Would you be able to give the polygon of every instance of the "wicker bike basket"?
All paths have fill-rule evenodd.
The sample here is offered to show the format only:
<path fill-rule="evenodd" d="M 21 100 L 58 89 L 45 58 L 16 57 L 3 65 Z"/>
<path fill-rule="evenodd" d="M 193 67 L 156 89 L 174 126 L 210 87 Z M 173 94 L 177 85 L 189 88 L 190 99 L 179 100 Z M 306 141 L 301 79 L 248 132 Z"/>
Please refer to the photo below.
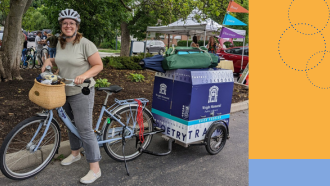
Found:
<path fill-rule="evenodd" d="M 46 109 L 47 109 L 51 110 L 64 105 L 66 101 L 65 87 L 65 83 L 61 83 L 60 85 L 47 85 L 39 83 L 35 78 L 34 85 L 32 88 L 29 93 L 29 99 L 34 103 Z"/>

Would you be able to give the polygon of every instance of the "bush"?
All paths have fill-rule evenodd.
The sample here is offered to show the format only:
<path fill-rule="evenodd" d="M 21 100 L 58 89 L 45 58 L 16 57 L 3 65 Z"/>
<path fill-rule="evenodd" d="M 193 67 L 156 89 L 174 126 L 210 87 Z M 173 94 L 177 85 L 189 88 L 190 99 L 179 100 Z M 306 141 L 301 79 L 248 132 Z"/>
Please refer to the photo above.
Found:
<path fill-rule="evenodd" d="M 100 79 L 102 78 L 96 80 L 95 88 L 102 87 L 107 87 L 112 83 L 109 83 L 107 79 Z"/>
<path fill-rule="evenodd" d="M 140 82 L 144 81 L 144 77 L 145 78 L 142 74 L 136 74 L 130 73 L 127 78 L 132 81 L 135 82 Z"/>
<path fill-rule="evenodd" d="M 186 47 L 187 45 L 187 40 L 179 40 L 181 41 L 177 42 L 177 46 L 182 46 Z M 192 42 L 191 40 L 188 40 L 188 46 L 189 48 Z"/>
<path fill-rule="evenodd" d="M 177 45 L 178 46 L 185 46 L 186 48 L 187 44 L 187 40 L 182 40 L 178 42 Z M 203 40 L 199 40 L 201 41 L 198 41 L 199 46 L 204 46 L 204 41 Z M 188 40 L 188 47 L 190 47 L 192 41 Z M 205 41 L 205 44 L 206 46 L 208 43 L 208 41 Z"/>
<path fill-rule="evenodd" d="M 142 53 L 137 56 L 127 57 L 106 57 L 102 58 L 102 62 L 103 62 L 105 68 L 116 69 L 123 69 L 136 70 L 140 70 L 144 69 L 138 64 L 144 57 L 144 54 Z M 154 55 L 146 53 L 146 57 L 151 57 Z"/>
<path fill-rule="evenodd" d="M 106 40 L 102 42 L 99 47 L 101 48 L 110 49 L 108 48 L 115 49 L 116 43 L 116 41 L 115 40 L 107 41 Z M 117 41 L 117 49 L 120 49 L 121 45 L 120 41 Z"/>

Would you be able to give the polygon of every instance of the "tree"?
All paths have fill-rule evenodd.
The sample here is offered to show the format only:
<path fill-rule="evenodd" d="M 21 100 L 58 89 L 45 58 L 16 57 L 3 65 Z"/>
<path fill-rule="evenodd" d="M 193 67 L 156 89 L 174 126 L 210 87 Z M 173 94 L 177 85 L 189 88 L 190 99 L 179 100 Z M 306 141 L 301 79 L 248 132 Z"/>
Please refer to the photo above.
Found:
<path fill-rule="evenodd" d="M 125 14 L 117 14 L 117 12 L 121 12 L 123 8 L 114 1 L 104 0 L 95 0 L 91 1 L 79 0 L 42 0 L 47 10 L 43 12 L 49 21 L 53 31 L 59 33 L 60 29 L 58 22 L 58 16 L 61 10 L 68 9 L 73 9 L 77 11 L 80 15 L 81 21 L 79 32 L 83 33 L 83 36 L 87 38 L 93 42 L 97 45 L 105 39 L 112 40 L 115 36 L 115 30 L 119 27 L 119 23 Z"/>
<path fill-rule="evenodd" d="M 25 14 L 23 18 L 22 25 L 25 31 L 26 30 L 32 31 L 36 30 L 40 30 L 48 28 L 50 28 L 50 24 L 46 16 L 42 14 L 44 13 L 43 12 L 47 11 L 47 8 L 43 5 L 39 6 L 41 7 L 35 8 L 31 6 Z"/>
<path fill-rule="evenodd" d="M 139 39 L 145 38 L 147 26 L 158 24 L 159 26 L 161 20 L 161 25 L 166 25 L 179 18 L 186 18 L 195 6 L 196 1 L 192 0 L 175 0 L 177 1 L 161 0 L 148 1 L 140 0 L 116 0 L 120 2 L 125 9 L 124 13 L 130 13 L 131 15 L 125 20 L 121 20 L 121 32 L 122 30 L 121 39 L 122 37 L 121 46 L 121 56 L 128 56 L 129 54 L 130 35 Z"/>
<path fill-rule="evenodd" d="M 3 41 L 2 43 L 2 47 L 0 51 L 0 81 L 6 81 L 11 80 L 15 78 L 20 80 L 22 79 L 19 72 L 19 68 L 21 52 L 23 47 L 24 37 L 21 30 L 22 26 L 22 19 L 23 15 L 27 10 L 30 6 L 33 0 L 20 1 L 22 0 L 10 0 L 9 8 L 9 12 L 6 16 L 5 24 Z"/>

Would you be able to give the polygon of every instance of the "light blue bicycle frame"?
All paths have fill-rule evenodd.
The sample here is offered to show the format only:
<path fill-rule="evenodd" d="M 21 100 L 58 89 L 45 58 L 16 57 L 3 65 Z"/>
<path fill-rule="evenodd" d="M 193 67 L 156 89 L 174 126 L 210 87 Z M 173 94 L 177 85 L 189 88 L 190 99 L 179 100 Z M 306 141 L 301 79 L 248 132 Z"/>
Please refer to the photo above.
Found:
<path fill-rule="evenodd" d="M 127 104 L 130 109 L 130 115 L 127 119 L 126 124 L 128 124 L 131 118 L 133 121 L 133 128 L 125 127 L 127 128 L 125 129 L 129 131 L 129 135 L 125 136 L 125 138 L 129 138 L 133 137 L 134 133 L 135 132 L 131 129 L 134 129 L 136 124 L 137 123 L 136 118 L 137 113 L 134 114 L 131 109 L 131 105 L 137 105 L 137 103 L 134 99 L 120 100 L 115 99 L 116 103 L 111 106 L 107 108 L 106 107 L 105 105 L 107 104 L 108 98 L 112 93 L 105 91 L 107 94 L 107 96 L 102 107 L 97 123 L 96 127 L 95 127 L 94 131 L 98 131 L 104 112 L 107 113 L 110 118 L 115 120 L 124 127 L 127 125 L 123 124 L 116 116 L 111 113 L 116 109 L 120 109 L 120 108 L 125 106 Z M 31 144 L 37 135 L 42 127 L 47 122 L 45 130 L 39 142 L 32 152 L 34 152 L 37 150 L 40 144 L 44 138 L 49 128 L 51 122 L 53 118 L 53 111 L 49 109 L 47 117 L 45 121 L 40 123 L 33 137 L 30 142 Z M 71 132 L 76 135 L 80 140 L 81 138 L 76 127 L 73 125 L 70 119 L 62 107 L 58 107 L 60 108 L 56 108 L 58 115 Z M 112 142 L 123 138 L 122 137 L 120 137 L 116 138 L 99 141 L 99 138 L 98 140 L 98 144 L 100 144 Z M 136 99 L 140 100 L 143 105 L 142 110 L 146 109 L 145 107 L 147 102 L 149 102 L 147 99 L 143 98 L 138 98 Z M 116 127 L 114 131 L 112 132 L 117 132 L 122 130 L 122 127 Z M 99 136 L 102 136 L 103 130 Z"/>

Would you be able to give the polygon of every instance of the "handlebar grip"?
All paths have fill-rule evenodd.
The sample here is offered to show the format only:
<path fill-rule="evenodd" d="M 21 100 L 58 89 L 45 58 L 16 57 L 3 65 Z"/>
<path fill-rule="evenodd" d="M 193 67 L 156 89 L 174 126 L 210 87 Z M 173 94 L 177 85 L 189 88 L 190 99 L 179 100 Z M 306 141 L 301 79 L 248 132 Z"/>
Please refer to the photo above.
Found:
<path fill-rule="evenodd" d="M 85 81 L 84 79 L 84 83 L 91 83 L 91 80 L 90 79 L 86 79 Z"/>

